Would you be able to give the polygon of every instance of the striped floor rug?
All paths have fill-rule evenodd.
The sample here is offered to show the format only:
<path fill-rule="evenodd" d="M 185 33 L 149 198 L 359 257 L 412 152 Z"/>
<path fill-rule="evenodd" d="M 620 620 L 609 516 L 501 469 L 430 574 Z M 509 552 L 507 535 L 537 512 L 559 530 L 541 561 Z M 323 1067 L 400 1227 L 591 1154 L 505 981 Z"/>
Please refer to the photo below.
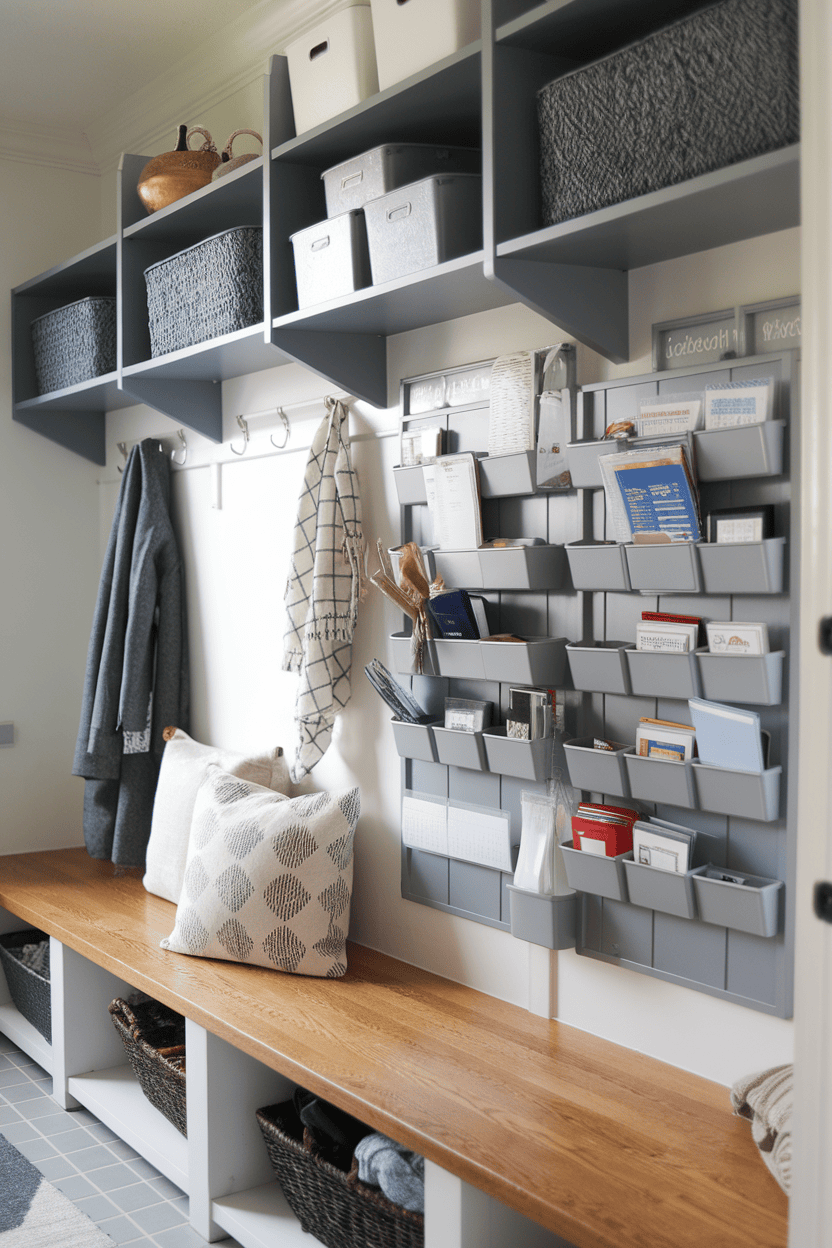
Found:
<path fill-rule="evenodd" d="M 114 1241 L 98 1227 L 65 1196 L 48 1182 L 22 1154 L 0 1134 L 0 1248 L 114 1248 Z"/>

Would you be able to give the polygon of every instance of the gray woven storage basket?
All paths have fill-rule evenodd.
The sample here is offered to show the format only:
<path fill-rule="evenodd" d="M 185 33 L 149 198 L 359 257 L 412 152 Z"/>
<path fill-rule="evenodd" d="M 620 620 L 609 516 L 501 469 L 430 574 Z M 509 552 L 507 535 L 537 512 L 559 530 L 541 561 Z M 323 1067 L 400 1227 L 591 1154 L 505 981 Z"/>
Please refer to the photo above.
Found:
<path fill-rule="evenodd" d="M 187 1136 L 185 1031 L 185 1018 L 154 999 L 130 1006 L 124 999 L 115 999 L 108 1007 L 113 1023 L 121 1038 L 130 1064 L 146 1097 L 183 1135 Z"/>
<path fill-rule="evenodd" d="M 51 992 L 48 957 L 49 935 L 37 929 L 26 929 L 22 931 L 0 935 L 0 957 L 12 1000 L 20 1013 L 51 1044 Z M 48 943 L 42 970 L 36 970 L 21 962 L 21 953 L 24 945 L 44 943 Z"/>
<path fill-rule="evenodd" d="M 552 225 L 796 143 L 799 138 L 797 0 L 724 0 L 600 61 L 555 80 L 538 93 L 542 224 Z"/>
<path fill-rule="evenodd" d="M 154 358 L 260 323 L 263 317 L 262 227 L 241 226 L 224 231 L 148 267 L 144 272 L 147 290 L 151 354 Z"/>
<path fill-rule="evenodd" d="M 304 1229 L 330 1248 L 424 1248 L 424 1216 L 393 1204 L 380 1191 L 358 1180 L 358 1163 L 354 1158 L 349 1172 L 340 1169 L 318 1154 L 310 1132 L 304 1129 L 302 1140 L 295 1133 L 292 1118 L 285 1103 L 258 1109 L 256 1114 L 275 1175 L 290 1207 Z"/>
<path fill-rule="evenodd" d="M 45 394 L 81 383 L 116 370 L 117 365 L 116 302 L 115 297 L 95 296 L 82 299 L 36 318 L 31 325 L 37 386 L 39 394 Z"/>

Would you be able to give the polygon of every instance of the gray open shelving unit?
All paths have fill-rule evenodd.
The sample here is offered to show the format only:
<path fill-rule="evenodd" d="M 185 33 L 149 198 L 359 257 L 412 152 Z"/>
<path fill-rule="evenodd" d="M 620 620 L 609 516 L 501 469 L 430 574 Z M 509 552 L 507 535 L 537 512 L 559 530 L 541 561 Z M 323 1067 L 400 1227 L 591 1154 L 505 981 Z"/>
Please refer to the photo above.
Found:
<path fill-rule="evenodd" d="M 393 398 L 387 372 L 387 337 L 520 300 L 585 344 L 618 363 L 629 358 L 628 269 L 796 225 L 799 221 L 799 150 L 784 149 L 544 230 L 540 227 L 535 92 L 556 77 L 706 6 L 703 0 L 561 0 L 482 0 L 482 39 L 308 132 L 296 136 L 285 57 L 273 56 L 265 81 L 264 156 L 148 218 L 134 188 L 147 157 L 125 154 L 119 177 L 118 236 L 15 289 L 13 299 L 14 419 L 97 463 L 103 462 L 105 413 L 141 401 L 214 440 L 222 438 L 221 384 L 226 379 L 295 360 L 358 398 L 385 408 Z M 298 310 L 290 235 L 326 217 L 320 173 L 335 164 L 380 144 L 411 141 L 451 143 L 483 148 L 483 249 L 456 260 L 319 306 Z M 226 228 L 243 224 L 264 225 L 264 324 L 152 361 L 147 340 L 143 270 L 150 264 Z M 86 294 L 117 294 L 119 311 L 119 363 L 115 374 L 54 395 L 35 394 L 29 325 L 36 315 Z"/>

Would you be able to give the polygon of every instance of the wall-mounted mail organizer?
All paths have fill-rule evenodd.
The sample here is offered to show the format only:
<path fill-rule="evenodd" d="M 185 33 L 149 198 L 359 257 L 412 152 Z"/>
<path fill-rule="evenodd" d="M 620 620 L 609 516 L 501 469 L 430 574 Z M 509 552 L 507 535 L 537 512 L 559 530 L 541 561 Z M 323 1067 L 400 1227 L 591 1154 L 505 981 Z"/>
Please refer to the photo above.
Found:
<path fill-rule="evenodd" d="M 549 495 L 536 489 L 534 451 L 488 458 L 488 395 L 491 361 L 403 381 L 401 391 L 404 430 L 441 426 L 446 453 L 470 451 L 479 457 L 484 539 L 538 537 L 541 545 L 485 550 L 432 550 L 432 566 L 450 588 L 466 588 L 486 597 L 491 632 L 520 635 L 525 642 L 431 641 L 425 648 L 422 675 L 412 674 L 411 640 L 405 631 L 393 635 L 388 644 L 388 664 L 404 682 L 409 676 L 413 694 L 433 719 L 428 725 L 391 724 L 402 761 L 402 790 L 414 797 L 474 806 L 507 817 L 513 854 L 520 841 L 522 792 L 544 792 L 553 764 L 552 738 L 528 742 L 508 738 L 504 729 L 510 687 L 520 685 L 556 688 L 572 736 L 581 696 L 572 692 L 566 657 L 566 638 L 583 636 L 582 600 L 572 587 L 563 545 L 582 536 L 580 506 L 576 490 Z M 560 949 L 575 944 L 576 895 L 553 898 L 513 890 L 513 869 L 442 853 L 441 846 L 417 844 L 409 830 L 402 840 L 402 894 L 406 899 L 514 933 L 520 938 Z M 434 535 L 421 466 L 393 469 L 401 508 L 401 538 L 433 549 Z M 478 735 L 444 729 L 445 696 L 484 698 L 494 703 L 493 726 Z M 558 743 L 553 763 L 567 776 L 562 747 Z"/>
<path fill-rule="evenodd" d="M 564 747 L 571 784 L 596 799 L 637 806 L 641 811 L 696 829 L 707 852 L 684 877 L 664 873 L 632 860 L 596 858 L 564 846 L 569 884 L 578 890 L 576 952 L 697 989 L 784 1018 L 792 1012 L 796 820 L 790 774 L 795 763 L 795 745 L 788 730 L 798 711 L 788 669 L 795 655 L 798 554 L 789 511 L 793 474 L 799 465 L 798 358 L 794 351 L 694 368 L 584 386 L 579 397 L 577 443 L 588 468 L 570 465 L 582 502 L 583 529 L 565 546 L 573 586 L 582 593 L 587 629 L 565 648 L 571 677 L 583 700 L 578 730 Z M 774 504 L 774 537 L 755 543 L 638 547 L 615 544 L 608 529 L 604 493 L 597 470 L 598 453 L 611 453 L 602 436 L 610 423 L 636 419 L 640 401 L 700 391 L 708 384 L 772 377 L 775 383 L 774 419 L 757 426 L 694 434 L 702 517 L 712 510 Z M 637 723 L 644 716 L 689 723 L 687 697 L 754 707 L 771 739 L 767 770 L 758 773 L 638 756 L 634 745 Z M 763 655 L 659 654 L 637 651 L 634 632 L 644 610 L 680 613 L 712 620 L 758 621 L 767 624 L 771 652 Z M 599 737 L 613 746 L 608 751 L 592 748 Z"/>

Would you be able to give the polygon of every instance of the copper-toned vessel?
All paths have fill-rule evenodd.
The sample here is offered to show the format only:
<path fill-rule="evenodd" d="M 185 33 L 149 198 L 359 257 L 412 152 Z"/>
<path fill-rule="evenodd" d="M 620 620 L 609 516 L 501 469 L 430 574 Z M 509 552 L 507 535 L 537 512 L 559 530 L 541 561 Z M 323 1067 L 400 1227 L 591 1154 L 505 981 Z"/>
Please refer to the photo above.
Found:
<path fill-rule="evenodd" d="M 185 125 L 180 125 L 178 141 L 176 148 L 151 159 L 141 172 L 137 186 L 138 193 L 147 211 L 152 213 L 210 183 L 212 173 L 220 163 L 220 157 L 209 132 L 198 126 L 188 130 Z M 192 134 L 201 134 L 204 139 L 201 149 L 194 151 L 188 145 Z"/>

